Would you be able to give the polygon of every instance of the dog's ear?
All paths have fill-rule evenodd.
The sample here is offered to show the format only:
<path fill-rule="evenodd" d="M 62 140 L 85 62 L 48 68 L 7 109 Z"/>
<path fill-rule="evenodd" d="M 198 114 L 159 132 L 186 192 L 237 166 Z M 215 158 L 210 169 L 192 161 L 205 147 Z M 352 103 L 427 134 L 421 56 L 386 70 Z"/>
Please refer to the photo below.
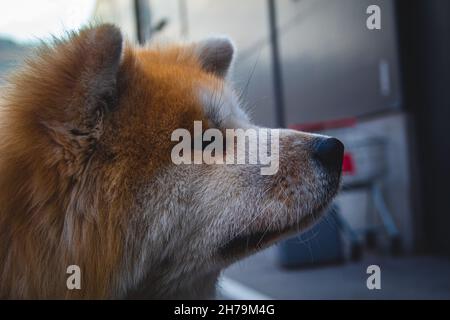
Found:
<path fill-rule="evenodd" d="M 45 46 L 41 49 L 39 58 L 31 63 L 35 80 L 32 86 L 33 90 L 40 91 L 33 94 L 38 97 L 46 97 L 46 101 L 41 101 L 39 109 L 42 122 L 53 129 L 57 129 L 59 133 L 65 132 L 77 136 L 88 136 L 94 131 L 98 134 L 101 127 L 104 115 L 116 106 L 118 96 L 117 79 L 122 53 L 122 35 L 119 29 L 112 25 L 104 24 L 98 26 L 85 28 L 76 33 L 70 34 L 66 40 L 56 40 L 52 46 Z M 42 83 L 37 84 L 39 78 Z"/>
<path fill-rule="evenodd" d="M 200 61 L 202 67 L 205 71 L 210 72 L 220 77 L 225 77 L 232 63 L 235 50 L 232 42 L 226 37 L 216 37 L 204 40 L 196 44 L 196 51 Z"/>

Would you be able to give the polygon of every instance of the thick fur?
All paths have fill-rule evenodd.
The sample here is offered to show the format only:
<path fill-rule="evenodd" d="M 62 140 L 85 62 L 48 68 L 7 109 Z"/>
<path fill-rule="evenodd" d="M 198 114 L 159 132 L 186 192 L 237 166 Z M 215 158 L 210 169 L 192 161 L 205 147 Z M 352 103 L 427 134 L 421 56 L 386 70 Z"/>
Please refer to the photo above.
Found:
<path fill-rule="evenodd" d="M 227 39 L 216 39 L 195 44 L 144 48 L 124 44 L 120 31 L 110 24 L 87 28 L 41 47 L 24 68 L 11 78 L 1 103 L 0 122 L 0 298 L 208 298 L 213 296 L 217 276 L 226 265 L 311 224 L 335 194 L 339 183 L 339 173 L 327 173 L 312 160 L 310 147 L 316 136 L 285 130 L 280 131 L 280 169 L 275 176 L 261 176 L 258 165 L 174 165 L 171 161 L 171 133 L 178 128 L 193 130 L 193 120 L 202 120 L 205 128 L 258 128 L 249 121 L 226 77 L 233 55 L 233 47 Z M 82 290 L 68 290 L 66 268 L 74 264 L 81 266 Z M 260 241 L 252 246 L 239 245 L 238 238 L 260 233 Z"/>

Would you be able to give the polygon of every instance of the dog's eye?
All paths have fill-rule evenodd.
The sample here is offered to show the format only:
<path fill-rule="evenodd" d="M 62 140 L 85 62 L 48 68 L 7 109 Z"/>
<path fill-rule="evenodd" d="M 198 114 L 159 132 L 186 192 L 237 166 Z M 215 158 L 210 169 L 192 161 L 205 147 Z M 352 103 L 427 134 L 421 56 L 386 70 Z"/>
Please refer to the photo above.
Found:
<path fill-rule="evenodd" d="M 202 140 L 201 146 L 198 147 L 201 147 L 201 151 L 204 151 L 206 147 L 214 141 L 214 136 L 212 140 L 213 141 L 206 141 Z M 195 139 L 192 139 L 191 145 L 191 149 L 193 150 L 197 150 L 200 151 L 200 149 L 198 148 L 196 149 L 195 143 Z"/>
<path fill-rule="evenodd" d="M 211 138 L 211 141 L 208 141 L 202 140 L 201 149 L 202 152 L 205 151 L 206 147 L 212 143 L 215 142 L 216 139 L 213 135 Z M 222 148 L 222 152 L 225 152 L 226 145 L 225 144 L 225 139 L 224 137 Z M 192 150 L 196 151 L 194 150 L 201 151 L 197 149 L 196 149 L 193 141 L 191 145 Z M 216 155 L 216 150 L 215 147 L 212 151 L 211 149 L 211 155 L 214 156 Z"/>
<path fill-rule="evenodd" d="M 214 137 L 212 140 L 213 141 L 202 141 L 201 148 L 202 151 L 204 151 L 206 147 L 214 141 Z M 194 141 L 192 141 L 191 146 L 192 150 L 193 150 L 197 149 L 195 147 Z"/>
<path fill-rule="evenodd" d="M 211 141 L 203 141 L 202 144 L 202 150 L 204 151 L 206 147 L 210 144 L 215 141 L 215 137 L 212 137 Z"/>

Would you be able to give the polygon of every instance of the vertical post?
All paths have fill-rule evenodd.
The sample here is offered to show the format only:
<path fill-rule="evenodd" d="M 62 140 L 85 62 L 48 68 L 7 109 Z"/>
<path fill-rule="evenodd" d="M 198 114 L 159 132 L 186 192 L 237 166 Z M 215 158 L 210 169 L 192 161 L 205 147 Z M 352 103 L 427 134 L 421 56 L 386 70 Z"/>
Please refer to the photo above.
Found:
<path fill-rule="evenodd" d="M 140 5 L 139 0 L 134 0 L 135 17 L 136 25 L 136 31 L 137 39 L 139 44 L 143 44 L 145 40 L 143 39 L 141 29 L 142 31 L 142 23 L 140 13 Z"/>
<path fill-rule="evenodd" d="M 271 54 L 272 62 L 273 84 L 274 88 L 275 104 L 275 109 L 276 123 L 277 127 L 285 127 L 285 104 L 284 100 L 282 72 L 281 68 L 279 47 L 278 38 L 277 26 L 276 9 L 275 0 L 268 0 L 269 23 L 270 31 Z"/>
<path fill-rule="evenodd" d="M 137 39 L 139 44 L 144 44 L 151 36 L 151 23 L 150 10 L 149 5 L 147 0 L 134 0 L 135 17 L 136 23 L 136 31 Z"/>
<path fill-rule="evenodd" d="M 180 33 L 184 39 L 187 39 L 189 34 L 188 9 L 187 8 L 186 0 L 178 0 L 179 8 L 180 28 L 181 28 Z"/>

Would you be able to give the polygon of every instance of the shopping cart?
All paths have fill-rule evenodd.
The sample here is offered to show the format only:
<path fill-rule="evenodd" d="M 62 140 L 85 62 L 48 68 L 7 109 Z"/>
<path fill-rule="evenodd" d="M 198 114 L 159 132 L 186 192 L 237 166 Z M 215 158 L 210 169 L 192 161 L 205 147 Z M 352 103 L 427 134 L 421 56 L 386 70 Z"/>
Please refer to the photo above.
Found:
<path fill-rule="evenodd" d="M 295 126 L 289 126 L 293 129 L 337 136 L 345 145 L 342 173 L 342 193 L 354 191 L 363 191 L 369 195 L 368 214 L 372 213 L 370 221 L 360 228 L 353 227 L 344 216 L 339 205 L 334 201 L 327 213 L 327 222 L 337 226 L 344 240 L 349 243 L 350 260 L 359 260 L 362 256 L 365 245 L 370 248 L 376 248 L 379 238 L 387 239 L 389 250 L 392 254 L 400 254 L 402 249 L 400 233 L 382 195 L 382 182 L 387 173 L 387 140 L 372 133 L 364 131 L 357 126 L 355 118 Z M 287 267 L 303 266 L 313 263 L 317 263 L 337 261 L 342 261 L 341 241 L 337 241 L 335 234 L 326 228 L 326 224 L 318 224 L 309 233 L 314 233 L 314 237 L 319 239 L 321 244 L 309 247 L 307 252 L 304 245 L 299 245 L 298 237 L 283 242 L 280 247 L 280 265 Z M 324 251 L 324 243 L 335 243 Z M 308 257 L 314 255 L 314 262 Z M 308 253 L 315 250 L 312 254 Z"/>
<path fill-rule="evenodd" d="M 376 240 L 378 235 L 386 235 L 388 238 L 390 250 L 392 254 L 399 254 L 401 251 L 401 239 L 399 231 L 384 199 L 382 192 L 382 181 L 387 172 L 387 166 L 386 153 L 387 141 L 381 137 L 365 132 L 351 132 L 351 134 L 343 135 L 341 138 L 345 146 L 344 160 L 343 163 L 342 192 L 356 191 L 361 190 L 369 193 L 369 200 L 372 205 L 376 216 L 373 223 L 357 231 L 352 230 L 351 236 L 355 240 L 361 238 L 360 233 L 365 238 L 368 246 L 372 248 L 376 246 Z M 341 221 L 346 229 L 345 221 Z M 337 205 L 335 211 L 339 212 Z M 339 214 L 338 219 L 342 218 Z"/>

